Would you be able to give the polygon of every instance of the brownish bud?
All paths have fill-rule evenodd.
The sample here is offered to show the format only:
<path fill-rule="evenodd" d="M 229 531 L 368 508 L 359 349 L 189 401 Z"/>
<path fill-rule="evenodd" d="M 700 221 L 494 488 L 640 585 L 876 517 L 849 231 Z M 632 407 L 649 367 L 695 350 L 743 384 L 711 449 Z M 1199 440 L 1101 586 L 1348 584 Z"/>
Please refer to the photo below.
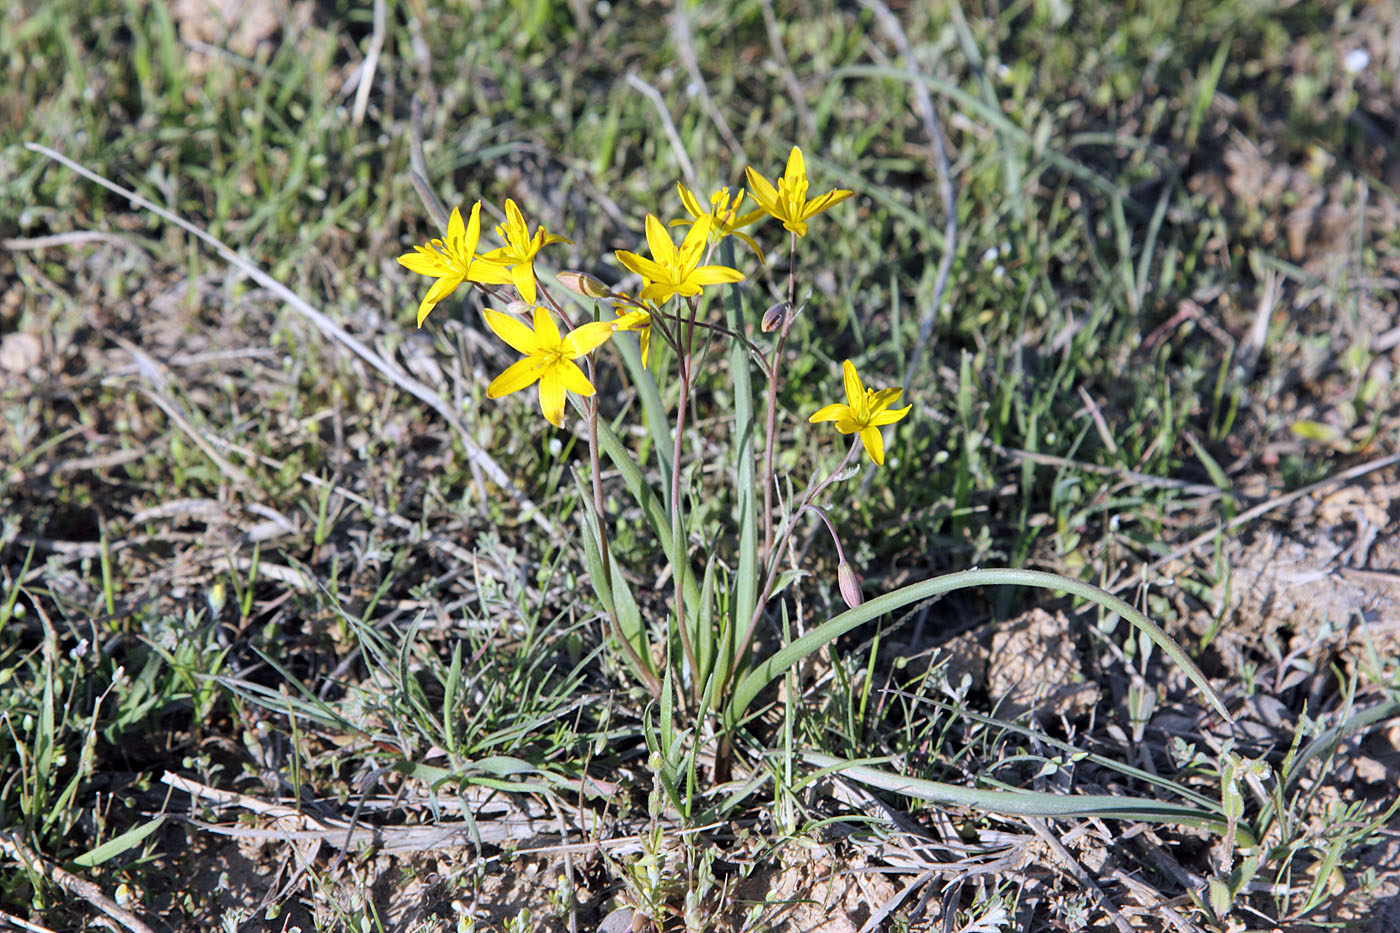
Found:
<path fill-rule="evenodd" d="M 567 289 L 577 294 L 593 299 L 599 299 L 608 297 L 612 294 L 605 284 L 596 278 L 586 273 L 577 271 L 562 271 L 557 274 L 556 279 Z"/>
<path fill-rule="evenodd" d="M 849 608 L 853 609 L 863 604 L 863 597 L 858 577 L 851 566 L 843 560 L 838 566 L 838 582 L 840 591 L 844 601 Z"/>
<path fill-rule="evenodd" d="M 761 320 L 761 328 L 764 333 L 772 333 L 791 319 L 792 305 L 786 301 L 782 301 L 769 306 L 765 311 Z"/>

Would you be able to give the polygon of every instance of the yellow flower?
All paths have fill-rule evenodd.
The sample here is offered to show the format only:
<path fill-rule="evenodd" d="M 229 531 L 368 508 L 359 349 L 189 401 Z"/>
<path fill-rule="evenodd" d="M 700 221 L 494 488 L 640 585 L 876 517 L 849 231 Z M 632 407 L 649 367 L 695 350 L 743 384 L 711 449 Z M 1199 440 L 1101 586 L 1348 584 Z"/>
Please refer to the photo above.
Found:
<path fill-rule="evenodd" d="M 537 298 L 535 274 L 533 265 L 535 257 L 543 246 L 561 242 L 568 243 L 573 242 L 559 235 L 548 234 L 541 225 L 532 237 L 521 212 L 512 198 L 505 201 L 506 224 L 496 226 L 496 233 L 508 245 L 483 254 L 484 260 L 510 270 L 507 282 L 515 285 L 523 301 L 533 306 Z"/>
<path fill-rule="evenodd" d="M 745 191 L 741 188 L 731 202 L 728 186 L 722 187 L 710 196 L 710 211 L 704 210 L 695 194 L 678 181 L 677 186 L 683 206 L 692 219 L 671 220 L 670 226 L 690 225 L 707 216 L 711 221 L 710 236 L 713 242 L 717 243 L 725 237 L 732 235 L 740 239 L 755 252 L 761 264 L 765 261 L 763 251 L 756 241 L 746 234 L 739 232 L 739 228 L 747 226 L 764 216 L 765 212 L 761 208 L 740 216 L 738 209 L 745 196 Z"/>
<path fill-rule="evenodd" d="M 807 219 L 853 196 L 853 191 L 835 189 L 810 201 L 806 199 L 809 184 L 805 170 L 805 163 L 801 150 L 795 146 L 791 150 L 783 177 L 778 178 L 777 189 L 749 166 L 746 171 L 752 197 L 765 212 L 783 222 L 784 227 L 800 237 L 805 236 L 807 229 Z"/>
<path fill-rule="evenodd" d="M 661 222 L 654 215 L 646 217 L 646 236 L 653 259 L 648 259 L 630 251 L 618 250 L 615 254 L 620 263 L 643 278 L 644 286 L 639 297 L 644 301 L 660 304 L 674 295 L 688 297 L 701 294 L 705 285 L 739 282 L 744 278 L 743 274 L 729 267 L 714 265 L 699 266 L 706 244 L 711 221 L 708 217 L 703 217 L 694 223 L 678 250 Z"/>
<path fill-rule="evenodd" d="M 433 277 L 437 280 L 423 299 L 418 310 L 417 323 L 419 327 L 437 304 L 450 295 L 465 281 L 487 284 L 507 284 L 511 278 L 499 267 L 485 261 L 475 253 L 480 231 L 480 201 L 472 209 L 469 221 L 464 224 L 458 207 L 452 210 L 446 239 L 433 239 L 425 246 L 414 246 L 414 252 L 398 256 L 398 262 L 413 272 Z"/>
<path fill-rule="evenodd" d="M 859 432 L 862 443 L 873 461 L 882 466 L 884 458 L 883 440 L 879 428 L 896 422 L 906 416 L 912 406 L 890 411 L 889 406 L 902 394 L 902 387 L 874 390 L 865 388 L 851 362 L 847 359 L 843 365 L 844 386 L 848 404 L 832 404 L 824 407 L 810 417 L 809 422 L 835 421 L 837 430 L 844 434 Z"/>
<path fill-rule="evenodd" d="M 617 318 L 611 322 L 617 331 L 636 331 L 639 336 L 642 366 L 646 367 L 648 362 L 651 324 L 651 314 L 644 310 L 633 310 Z"/>
<path fill-rule="evenodd" d="M 538 381 L 541 408 L 547 420 L 556 427 L 562 427 L 566 390 L 591 397 L 596 391 L 582 371 L 573 361 L 588 354 L 608 340 L 614 331 L 613 323 L 593 322 L 582 325 L 563 337 L 546 309 L 537 306 L 533 314 L 533 330 L 515 317 L 489 309 L 484 312 L 487 324 L 496 335 L 525 356 L 496 377 L 488 387 L 487 398 L 495 399 L 527 387 Z"/>

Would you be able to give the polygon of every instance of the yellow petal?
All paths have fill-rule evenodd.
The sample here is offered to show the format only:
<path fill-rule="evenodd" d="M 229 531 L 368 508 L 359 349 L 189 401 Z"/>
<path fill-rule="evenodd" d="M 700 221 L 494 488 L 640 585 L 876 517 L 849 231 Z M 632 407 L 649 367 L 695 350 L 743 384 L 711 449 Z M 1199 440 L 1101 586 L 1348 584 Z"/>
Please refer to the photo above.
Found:
<path fill-rule="evenodd" d="M 639 297 L 644 301 L 659 305 L 674 295 L 678 293 L 678 289 L 673 285 L 666 282 L 656 282 L 648 285 L 639 292 Z"/>
<path fill-rule="evenodd" d="M 450 274 L 452 270 L 442 255 L 435 250 L 415 245 L 415 252 L 402 255 L 398 257 L 398 262 L 409 270 L 418 274 L 439 277 Z"/>
<path fill-rule="evenodd" d="M 541 357 L 527 357 L 513 364 L 493 380 L 487 389 L 487 398 L 495 399 L 527 387 L 541 377 L 541 373 L 548 366 Z"/>
<path fill-rule="evenodd" d="M 683 271 L 689 269 L 697 265 L 705 248 L 712 223 L 710 216 L 706 215 L 698 219 L 691 227 L 684 239 L 679 251 L 676 261 Z"/>
<path fill-rule="evenodd" d="M 883 465 L 884 453 L 882 436 L 878 428 L 871 426 L 864 428 L 859 433 L 866 450 L 874 462 L 878 465 Z"/>
<path fill-rule="evenodd" d="M 579 366 L 568 360 L 561 360 L 552 368 L 567 390 L 586 397 L 594 395 L 595 389 Z"/>
<path fill-rule="evenodd" d="M 912 408 L 912 406 L 907 406 L 901 409 L 880 411 L 871 418 L 871 424 L 878 427 L 895 423 L 905 417 Z"/>
<path fill-rule="evenodd" d="M 882 411 L 895 401 L 902 392 L 902 387 L 893 387 L 876 391 L 870 394 L 869 408 L 873 411 Z"/>
<path fill-rule="evenodd" d="M 542 347 L 538 335 L 515 317 L 488 308 L 484 313 L 488 327 L 499 337 L 514 349 L 527 356 L 538 353 Z"/>
<path fill-rule="evenodd" d="M 687 277 L 685 281 L 698 285 L 726 284 L 744 280 L 744 274 L 732 268 L 718 265 L 696 267 Z"/>
<path fill-rule="evenodd" d="M 467 278 L 470 281 L 482 284 L 492 284 L 505 285 L 512 284 L 512 278 L 510 270 L 504 265 L 478 256 L 470 265 Z"/>
<path fill-rule="evenodd" d="M 649 348 L 651 333 L 649 326 L 640 330 L 639 339 L 642 365 L 645 369 L 648 364 Z"/>
<path fill-rule="evenodd" d="M 788 181 L 790 186 L 807 180 L 804 157 L 799 147 L 793 146 L 789 154 L 783 178 Z"/>
<path fill-rule="evenodd" d="M 749 183 L 751 196 L 764 212 L 772 216 L 777 216 L 778 193 L 772 184 L 750 167 L 745 170 Z"/>
<path fill-rule="evenodd" d="M 802 212 L 802 217 L 807 218 L 826 210 L 853 196 L 854 192 L 846 190 L 837 189 L 829 192 L 807 203 Z"/>
<path fill-rule="evenodd" d="M 551 366 L 542 373 L 539 385 L 539 399 L 542 411 L 549 422 L 556 427 L 562 427 L 566 395 L 565 386 L 559 373 L 559 367 Z"/>
<path fill-rule="evenodd" d="M 481 204 L 478 200 L 473 206 L 464 231 L 464 256 L 469 257 L 475 254 L 476 247 L 479 241 L 480 229 L 480 218 Z"/>
<path fill-rule="evenodd" d="M 454 206 L 449 219 L 446 242 L 450 252 L 458 253 L 465 244 L 466 236 L 466 230 L 459 208 Z"/>
<path fill-rule="evenodd" d="M 507 198 L 505 202 L 506 224 L 505 222 L 503 239 L 511 246 L 519 252 L 529 248 L 529 241 L 528 228 L 521 212 L 513 199 Z"/>
<path fill-rule="evenodd" d="M 853 417 L 859 419 L 859 412 L 864 408 L 866 401 L 865 390 L 853 364 L 849 359 L 843 362 L 843 376 L 844 388 L 848 403 L 854 413 Z"/>
<path fill-rule="evenodd" d="M 747 245 L 756 255 L 761 266 L 765 263 L 765 257 L 762 249 L 758 243 L 749 235 L 741 232 L 735 231 L 734 235 Z"/>
<path fill-rule="evenodd" d="M 667 276 L 666 270 L 653 261 L 630 251 L 618 250 L 615 255 L 620 264 L 644 279 L 653 281 Z"/>
<path fill-rule="evenodd" d="M 615 329 L 613 322 L 591 322 L 574 329 L 563 339 L 562 344 L 565 357 L 569 359 L 576 359 L 589 353 L 610 339 Z"/>
<path fill-rule="evenodd" d="M 539 347 L 543 349 L 552 349 L 560 346 L 561 342 L 560 332 L 549 313 L 544 307 L 535 307 L 533 315 L 535 338 Z"/>
<path fill-rule="evenodd" d="M 420 304 L 417 315 L 417 325 L 420 329 L 424 322 L 436 305 L 437 301 L 430 301 L 426 296 Z"/>
<path fill-rule="evenodd" d="M 742 215 L 736 218 L 730 225 L 731 228 L 738 228 L 746 226 L 755 222 L 765 215 L 765 211 L 759 209 Z"/>
<path fill-rule="evenodd" d="M 832 403 L 820 409 L 809 418 L 809 423 L 816 423 L 836 420 L 849 415 L 849 406 L 837 403 Z"/>
<path fill-rule="evenodd" d="M 684 208 L 692 218 L 697 219 L 706 213 L 702 208 L 698 200 L 692 192 L 681 182 L 677 182 L 677 189 Z"/>
<path fill-rule="evenodd" d="M 676 264 L 677 254 L 676 248 L 665 228 L 655 216 L 648 214 L 646 220 L 646 236 L 649 248 L 655 263 L 663 268 L 668 268 Z"/>
<path fill-rule="evenodd" d="M 526 303 L 533 305 L 537 296 L 533 265 L 529 262 L 522 262 L 513 266 L 510 271 L 513 283 Z"/>
<path fill-rule="evenodd" d="M 651 317 L 648 312 L 640 310 L 634 310 L 620 316 L 611 322 L 616 330 L 626 331 L 631 330 L 639 330 L 649 328 L 651 323 Z"/>
<path fill-rule="evenodd" d="M 420 304 L 418 316 L 418 326 L 421 326 L 423 321 L 438 303 L 452 294 L 462 281 L 461 277 L 454 275 L 450 275 L 438 279 L 429 290 Z"/>

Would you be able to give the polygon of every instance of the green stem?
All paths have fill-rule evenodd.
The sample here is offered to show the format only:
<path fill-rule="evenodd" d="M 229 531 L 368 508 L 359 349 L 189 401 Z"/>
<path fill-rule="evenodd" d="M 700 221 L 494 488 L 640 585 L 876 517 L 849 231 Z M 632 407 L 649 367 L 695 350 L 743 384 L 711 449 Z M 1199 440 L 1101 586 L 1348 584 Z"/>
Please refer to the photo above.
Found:
<path fill-rule="evenodd" d="M 588 448 L 593 498 L 592 506 L 601 564 L 607 587 L 612 588 L 612 565 L 605 523 L 604 504 L 601 483 L 601 467 L 599 447 L 598 416 L 599 402 L 596 394 L 587 401 L 588 435 Z M 607 612 L 610 630 L 615 641 L 619 643 L 635 670 L 642 676 L 651 695 L 659 696 L 661 686 L 625 634 L 613 607 L 607 606 Z M 590 381 L 597 379 L 591 356 L 587 359 Z"/>
<path fill-rule="evenodd" d="M 797 237 L 794 232 L 790 237 L 790 255 L 788 279 L 788 311 L 784 316 L 771 361 L 767 367 L 768 384 L 766 401 L 764 466 L 761 476 L 763 491 L 763 547 L 760 553 L 760 561 L 766 563 L 771 559 L 773 518 L 772 508 L 773 472 L 773 462 L 776 444 L 777 397 L 779 369 L 782 351 L 795 315 L 795 272 Z"/>
<path fill-rule="evenodd" d="M 847 467 L 852 457 L 860 447 L 857 434 L 841 463 L 821 481 L 810 485 L 784 525 L 771 558 L 764 562 L 767 568 L 762 589 L 759 593 L 748 626 L 735 654 L 733 666 L 726 672 L 726 678 L 716 695 L 722 697 L 733 672 L 742 666 L 760 623 L 776 582 L 780 562 L 778 556 L 795 528 L 798 516 L 811 504 L 812 500 L 829 486 Z"/>
<path fill-rule="evenodd" d="M 681 351 L 678 355 L 678 371 L 680 382 L 671 465 L 671 508 L 673 551 L 674 613 L 683 650 L 694 681 L 694 689 L 697 693 L 703 687 L 698 684 L 699 669 L 691 640 L 686 627 L 684 589 L 688 560 L 688 541 L 685 534 L 681 493 L 681 464 L 683 437 L 691 385 L 691 354 L 693 335 L 693 326 L 687 334 L 678 334 L 676 344 Z"/>

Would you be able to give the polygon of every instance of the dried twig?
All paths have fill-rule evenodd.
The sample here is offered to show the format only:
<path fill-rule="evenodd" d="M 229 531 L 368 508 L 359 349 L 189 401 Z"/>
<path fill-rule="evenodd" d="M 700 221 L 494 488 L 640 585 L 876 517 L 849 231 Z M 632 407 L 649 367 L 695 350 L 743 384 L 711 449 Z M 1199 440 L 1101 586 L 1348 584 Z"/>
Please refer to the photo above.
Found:
<path fill-rule="evenodd" d="M 365 60 L 360 72 L 357 92 L 352 114 L 352 121 L 355 126 L 360 126 L 363 122 L 367 107 L 369 94 L 380 55 L 384 44 L 386 31 L 386 7 L 385 0 L 374 0 L 372 32 Z"/>
<path fill-rule="evenodd" d="M 34 933 L 54 933 L 56 932 L 46 927 L 35 924 L 0 909 L 0 920 L 21 929 L 31 931 Z"/>
<path fill-rule="evenodd" d="M 1027 818 L 1026 822 L 1033 830 L 1054 852 L 1080 886 L 1093 895 L 1120 933 L 1133 933 L 1133 928 L 1087 871 L 1059 840 L 1049 830 L 1045 820 L 1038 818 Z"/>
<path fill-rule="evenodd" d="M 11 252 L 43 249 L 58 246 L 77 246 L 95 242 L 117 244 L 148 259 L 152 258 L 151 253 L 131 237 L 100 231 L 70 231 L 62 233 L 32 238 L 12 238 L 0 240 L 0 246 Z"/>
<path fill-rule="evenodd" d="M 700 69 L 693 41 L 689 8 L 687 3 L 677 2 L 670 19 L 672 26 L 671 37 L 693 87 L 697 90 L 702 106 L 735 157 L 741 161 L 747 161 L 743 147 L 709 93 L 703 74 Z"/>
<path fill-rule="evenodd" d="M 449 215 L 428 181 L 428 171 L 423 146 L 422 107 L 416 93 L 411 101 L 410 138 L 410 178 L 422 202 L 440 229 L 445 230 L 449 222 Z"/>
<path fill-rule="evenodd" d="M 69 893 L 80 897 L 102 913 L 115 920 L 134 933 L 155 933 L 140 918 L 108 898 L 96 884 L 79 877 L 46 860 L 22 843 L 11 833 L 0 830 L 0 849 L 31 872 L 38 874 Z"/>
<path fill-rule="evenodd" d="M 1239 350 L 1237 377 L 1242 385 L 1250 381 L 1261 356 L 1267 335 L 1267 330 L 1280 295 L 1279 277 L 1275 269 L 1269 268 L 1264 272 L 1262 289 L 1256 309 L 1254 321 Z"/>
<path fill-rule="evenodd" d="M 699 188 L 696 172 L 689 158 L 673 119 L 660 93 L 656 88 L 639 77 L 630 71 L 625 78 L 630 86 L 644 94 L 654 105 L 662 122 L 663 129 L 676 155 L 687 183 L 692 188 Z"/>
<path fill-rule="evenodd" d="M 808 138 L 815 137 L 817 130 L 816 123 L 806 103 L 803 89 L 786 53 L 778 23 L 773 7 L 772 0 L 762 0 L 761 5 L 769 47 L 779 68 L 779 72 L 787 88 L 790 100 L 796 110 L 801 128 Z"/>

